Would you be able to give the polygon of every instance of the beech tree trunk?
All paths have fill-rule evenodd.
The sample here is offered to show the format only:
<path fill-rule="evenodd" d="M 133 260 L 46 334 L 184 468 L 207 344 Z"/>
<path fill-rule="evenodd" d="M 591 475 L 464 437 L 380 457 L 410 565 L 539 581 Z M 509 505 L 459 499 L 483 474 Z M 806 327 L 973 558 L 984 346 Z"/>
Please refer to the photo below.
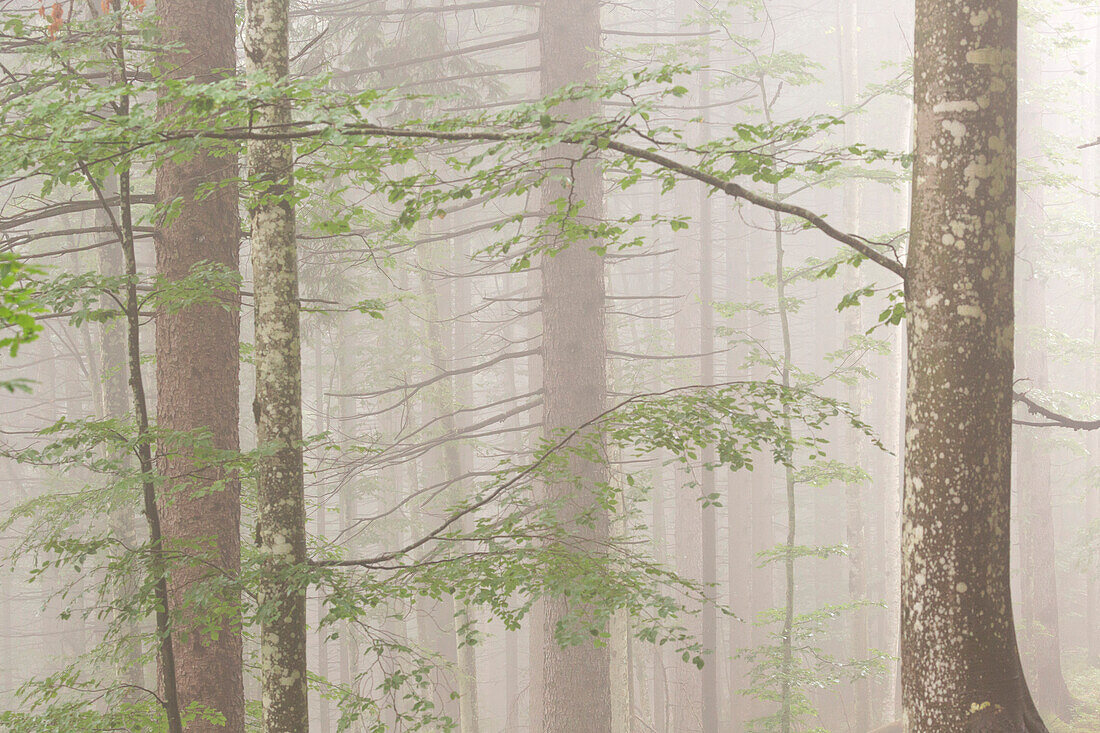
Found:
<path fill-rule="evenodd" d="M 250 202 L 255 303 L 255 341 L 256 395 L 253 407 L 257 425 L 257 441 L 262 452 L 258 482 L 257 539 L 264 567 L 258 593 L 261 606 L 261 658 L 262 732 L 267 733 L 301 733 L 308 730 L 306 662 L 306 587 L 294 578 L 306 560 L 304 483 L 302 457 L 301 361 L 298 286 L 294 205 L 285 195 L 293 183 L 292 145 L 287 141 L 255 139 L 248 144 L 249 177 L 262 184 L 261 193 Z M 249 0 L 246 5 L 245 51 L 250 72 L 264 75 L 271 81 L 286 80 L 288 73 L 288 0 Z M 256 107 L 252 118 L 255 127 L 284 127 L 292 122 L 289 101 L 280 100 Z"/>
<path fill-rule="evenodd" d="M 1013 299 L 1016 139 L 1016 3 L 1012 0 L 917 0 L 915 77 L 916 143 L 907 293 L 909 319 L 905 489 L 902 584 L 902 679 L 907 730 L 914 733 L 1045 731 L 1023 677 L 1013 624 L 1009 569 L 1014 312 Z"/>
<path fill-rule="evenodd" d="M 233 451 L 239 449 L 239 302 L 233 297 L 228 308 L 209 304 L 157 312 L 155 343 L 158 427 L 168 431 L 207 430 L 215 449 Z M 179 162 L 165 161 L 156 169 L 156 200 L 161 204 L 180 200 L 179 215 L 167 225 L 158 225 L 154 231 L 157 275 L 169 281 L 184 279 L 196 264 L 207 261 L 238 270 L 240 234 L 237 185 L 222 185 L 200 200 L 195 193 L 212 183 L 235 179 L 238 174 L 236 158 L 201 155 Z M 159 450 L 159 472 L 167 480 L 160 509 L 166 548 L 210 543 L 205 559 L 229 576 L 237 575 L 240 564 L 240 486 L 232 477 L 214 492 L 207 487 L 226 478 L 215 466 L 197 469 L 185 450 Z M 241 635 L 238 597 L 228 597 L 210 606 L 220 606 L 215 635 L 186 624 L 175 635 L 174 649 L 180 706 L 198 703 L 225 716 L 224 727 L 199 719 L 187 726 L 190 733 L 244 731 L 244 702 Z M 176 46 L 159 60 L 168 77 L 208 82 L 232 73 L 235 67 L 235 6 L 229 0 L 164 0 L 156 5 L 163 42 Z M 187 590 L 211 575 L 201 562 L 172 571 L 169 590 L 174 608 L 180 608 Z M 160 115 L 172 114 L 171 108 L 161 106 Z M 205 609 L 193 609 L 191 616 L 202 614 Z"/>
<path fill-rule="evenodd" d="M 607 389 L 604 314 L 605 289 L 603 259 L 586 241 L 550 242 L 551 246 L 567 248 L 542 260 L 543 370 L 546 432 L 551 435 L 583 425 L 603 410 Z M 541 661 L 542 701 L 542 730 L 546 733 L 611 733 L 610 649 L 590 643 L 562 646 L 555 641 L 555 629 L 564 619 L 588 612 L 563 596 L 544 599 L 544 647 Z M 559 0 L 542 4 L 540 19 L 541 86 L 544 93 L 595 78 L 600 40 L 599 3 L 595 0 Z M 607 478 L 607 466 L 601 462 L 572 458 L 568 469 L 580 481 L 550 480 L 545 487 L 547 501 L 561 504 L 559 518 L 588 551 L 596 552 L 609 533 L 607 513 L 595 507 L 593 493 Z M 544 206 L 569 195 L 584 202 L 583 215 L 587 221 L 602 217 L 602 179 L 597 166 L 589 159 L 570 166 L 562 162 L 578 159 L 578 147 L 563 145 L 548 152 L 547 163 L 555 168 L 543 191 Z M 598 111 L 593 101 L 568 103 L 559 107 L 561 115 L 583 117 Z M 593 522 L 578 523 L 572 520 L 596 511 Z"/>

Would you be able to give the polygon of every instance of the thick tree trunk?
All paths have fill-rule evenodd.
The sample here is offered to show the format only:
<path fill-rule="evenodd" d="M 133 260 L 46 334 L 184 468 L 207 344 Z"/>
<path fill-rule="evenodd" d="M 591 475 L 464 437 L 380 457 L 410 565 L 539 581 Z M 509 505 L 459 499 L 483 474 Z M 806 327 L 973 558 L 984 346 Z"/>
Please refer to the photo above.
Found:
<path fill-rule="evenodd" d="M 902 638 L 904 704 L 908 730 L 914 733 L 1045 731 L 1024 681 L 1016 643 L 1009 584 L 1011 416 L 1013 365 L 1013 292 L 1016 138 L 1016 3 L 1012 0 L 918 0 L 916 7 L 916 145 L 907 292 L 908 316 L 908 388 L 902 590 Z"/>
<path fill-rule="evenodd" d="M 582 425 L 602 411 L 607 389 L 604 320 L 604 271 L 602 257 L 590 249 L 591 241 L 548 243 L 569 246 L 560 253 L 542 258 L 543 369 L 546 431 L 550 436 Z M 611 733 L 610 649 L 587 643 L 562 647 L 555 641 L 555 628 L 569 617 L 587 613 L 563 596 L 544 599 L 544 646 L 542 664 L 542 730 L 546 733 Z M 566 85 L 594 79 L 600 42 L 599 4 L 594 0 L 559 0 L 541 5 L 540 26 L 541 84 L 545 94 Z M 587 551 L 598 552 L 609 531 L 607 513 L 594 505 L 593 491 L 608 479 L 606 464 L 571 458 L 568 469 L 580 481 L 550 480 L 545 487 L 547 500 L 560 505 L 559 517 Z M 544 206 L 571 193 L 574 199 L 584 201 L 584 218 L 597 221 L 602 215 L 602 180 L 595 163 L 585 160 L 571 166 L 561 163 L 579 157 L 576 147 L 562 146 L 548 152 L 548 164 L 556 167 L 543 192 Z M 563 104 L 560 114 L 579 117 L 597 112 L 593 102 Z M 577 523 L 575 519 L 594 513 L 593 522 Z"/>
<path fill-rule="evenodd" d="M 249 178 L 263 182 L 262 193 L 250 202 L 255 300 L 255 341 L 257 442 L 262 452 L 257 489 L 257 538 L 264 569 L 257 597 L 261 608 L 261 651 L 262 729 L 264 733 L 300 733 L 308 730 L 306 659 L 306 589 L 296 577 L 306 560 L 304 486 L 302 455 L 301 360 L 297 263 L 294 204 L 285 197 L 293 183 L 292 146 L 288 141 L 256 140 L 248 144 Z M 273 81 L 285 80 L 288 73 L 288 5 L 286 0 L 249 0 L 246 6 L 245 50 L 250 72 L 263 74 Z M 256 127 L 282 127 L 291 123 L 290 103 L 282 100 L 260 106 L 252 114 Z"/>
<path fill-rule="evenodd" d="M 210 304 L 156 313 L 157 425 L 168 431 L 208 430 L 214 448 L 232 451 L 239 448 L 239 307 L 235 298 L 227 308 Z M 157 226 L 155 233 L 157 274 L 169 281 L 185 278 L 195 265 L 206 260 L 236 271 L 238 267 L 240 231 L 236 185 L 225 185 L 199 200 L 195 192 L 212 183 L 231 180 L 238 175 L 236 158 L 199 155 L 182 162 L 166 161 L 156 169 L 156 198 L 158 203 L 181 202 L 178 216 L 166 226 Z M 211 542 L 207 560 L 232 577 L 240 566 L 240 485 L 231 478 L 216 492 L 205 489 L 226 476 L 210 466 L 197 471 L 186 451 L 161 449 L 159 471 L 167 479 L 166 490 L 171 498 L 162 501 L 162 522 L 166 546 Z M 184 626 L 174 645 L 181 707 L 197 702 L 226 716 L 224 728 L 200 719 L 188 725 L 192 733 L 244 731 L 244 704 L 241 633 L 237 614 L 229 609 L 239 607 L 239 598 L 230 597 L 211 605 L 221 606 L 216 635 Z M 169 77 L 209 82 L 235 69 L 235 7 L 226 0 L 165 0 L 157 5 L 162 41 L 177 46 L 160 60 Z M 170 590 L 174 605 L 179 609 L 185 592 L 210 575 L 201 562 L 172 572 Z M 159 113 L 172 114 L 169 107 Z"/>

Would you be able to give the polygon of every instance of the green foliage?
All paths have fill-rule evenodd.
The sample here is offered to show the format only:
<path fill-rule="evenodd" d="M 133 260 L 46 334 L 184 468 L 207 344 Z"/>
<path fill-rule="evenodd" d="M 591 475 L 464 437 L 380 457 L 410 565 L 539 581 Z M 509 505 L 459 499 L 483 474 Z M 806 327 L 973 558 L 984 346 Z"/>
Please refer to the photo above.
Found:
<path fill-rule="evenodd" d="M 0 349 L 7 348 L 10 357 L 14 357 L 18 352 L 20 346 L 34 340 L 43 327 L 35 319 L 35 315 L 43 311 L 36 288 L 29 278 L 39 271 L 28 267 L 11 253 L 0 254 Z M 12 391 L 29 389 L 26 380 L 0 380 L 0 390 Z"/>

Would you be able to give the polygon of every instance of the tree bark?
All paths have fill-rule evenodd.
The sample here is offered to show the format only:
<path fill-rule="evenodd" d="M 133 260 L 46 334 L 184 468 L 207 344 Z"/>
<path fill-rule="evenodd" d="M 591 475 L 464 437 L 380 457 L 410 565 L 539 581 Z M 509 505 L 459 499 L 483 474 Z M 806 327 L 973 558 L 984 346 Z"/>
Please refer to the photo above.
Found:
<path fill-rule="evenodd" d="M 607 393 L 603 260 L 588 241 L 551 241 L 546 244 L 566 249 L 542 258 L 542 304 L 543 326 L 542 355 L 545 405 L 544 423 L 548 436 L 576 428 L 602 412 Z M 555 628 L 567 618 L 590 613 L 563 596 L 544 599 L 542 679 L 542 730 L 546 733 L 611 733 L 610 649 L 590 643 L 562 646 L 555 641 Z M 600 44 L 599 3 L 595 0 L 559 0 L 541 5 L 540 26 L 541 86 L 544 93 L 595 78 Z M 594 504 L 594 494 L 607 479 L 607 466 L 601 461 L 589 461 L 574 457 L 569 460 L 569 472 L 579 480 L 549 479 L 545 486 L 546 499 L 559 505 L 559 518 L 585 551 L 596 553 L 609 535 L 608 516 Z M 543 206 L 568 196 L 584 202 L 583 217 L 594 222 L 602 217 L 602 177 L 591 159 L 563 165 L 579 156 L 577 146 L 561 145 L 547 152 L 547 165 L 556 167 L 543 190 Z M 566 103 L 559 108 L 562 115 L 582 118 L 598 111 L 596 104 L 588 100 Z M 595 521 L 578 523 L 583 514 Z"/>
<path fill-rule="evenodd" d="M 845 489 L 846 519 L 846 543 L 848 547 L 848 585 L 850 602 L 863 602 L 868 598 L 867 523 L 864 512 L 865 482 L 859 479 L 848 480 Z M 840 0 L 838 10 L 842 104 L 845 109 L 854 108 L 859 92 L 859 69 L 858 36 L 859 6 L 857 0 Z M 870 645 L 869 615 L 865 608 L 854 608 L 849 613 L 849 653 L 854 660 L 863 660 L 868 657 Z M 865 677 L 854 681 L 852 688 L 854 702 L 851 724 L 855 731 L 867 731 L 870 726 L 870 681 Z M 849 231 L 859 231 L 862 211 L 862 187 L 856 179 L 845 184 L 843 202 L 844 220 Z M 860 309 L 849 307 L 844 325 L 847 348 L 854 348 L 853 340 L 864 332 Z M 848 436 L 848 462 L 855 468 L 863 468 L 866 463 L 862 435 Z M 847 391 L 847 399 L 853 410 L 862 415 L 866 389 L 864 381 L 860 379 L 851 383 Z M 859 118 L 853 116 L 843 128 L 846 145 L 860 142 Z M 858 271 L 849 268 L 844 290 L 851 292 L 864 286 L 864 282 Z"/>
<path fill-rule="evenodd" d="M 1016 139 L 1016 3 L 1012 0 L 917 0 L 915 72 L 916 144 L 907 287 L 908 329 L 908 369 L 902 587 L 902 670 L 906 727 L 912 733 L 1045 731 L 1024 680 L 1016 642 L 1009 583 L 1011 426 L 1014 316 L 1013 293 Z"/>
<path fill-rule="evenodd" d="M 262 729 L 263 733 L 300 733 L 308 730 L 306 662 L 306 586 L 298 577 L 306 561 L 304 484 L 302 454 L 301 361 L 297 262 L 294 206 L 288 195 L 293 183 L 292 144 L 276 140 L 253 140 L 248 143 L 249 178 L 260 187 L 250 202 L 255 303 L 255 342 L 257 443 L 262 452 L 257 487 L 257 537 L 263 568 L 258 591 L 261 617 L 261 646 Z M 282 82 L 288 75 L 288 0 L 249 0 L 246 5 L 245 52 L 250 72 L 264 75 L 269 82 Z M 252 115 L 256 127 L 281 127 L 291 124 L 290 102 L 284 98 L 257 106 Z"/>
<path fill-rule="evenodd" d="M 204 304 L 178 310 L 164 309 L 156 314 L 157 424 L 166 431 L 207 430 L 214 448 L 233 452 L 239 448 L 239 301 L 233 296 L 225 306 Z M 238 270 L 240 232 L 236 184 L 224 184 L 200 200 L 195 192 L 210 184 L 234 179 L 238 175 L 236 158 L 199 155 L 184 161 L 164 161 L 156 170 L 156 199 L 158 203 L 181 202 L 177 218 L 154 229 L 157 275 L 169 281 L 184 279 L 196 264 L 207 261 Z M 160 449 L 159 471 L 166 479 L 166 500 L 160 501 L 166 547 L 208 544 L 207 560 L 221 573 L 236 576 L 240 565 L 240 484 L 215 467 L 196 467 L 187 450 Z M 175 650 L 180 701 L 184 708 L 196 702 L 225 716 L 225 727 L 196 719 L 187 729 L 193 733 L 244 731 L 244 702 L 240 616 L 233 610 L 219 612 L 215 634 L 202 631 L 198 623 L 177 628 Z M 209 82 L 233 73 L 235 66 L 235 5 L 225 0 L 165 0 L 156 6 L 163 42 L 176 45 L 159 60 L 168 78 Z M 173 571 L 169 589 L 175 607 L 180 608 L 184 594 L 212 573 L 202 562 Z M 226 609 L 239 608 L 239 597 L 219 598 L 217 605 Z M 183 610 L 184 619 L 202 614 L 205 609 Z M 172 115 L 171 107 L 162 104 L 159 115 Z M 220 491 L 207 488 L 222 480 Z"/>

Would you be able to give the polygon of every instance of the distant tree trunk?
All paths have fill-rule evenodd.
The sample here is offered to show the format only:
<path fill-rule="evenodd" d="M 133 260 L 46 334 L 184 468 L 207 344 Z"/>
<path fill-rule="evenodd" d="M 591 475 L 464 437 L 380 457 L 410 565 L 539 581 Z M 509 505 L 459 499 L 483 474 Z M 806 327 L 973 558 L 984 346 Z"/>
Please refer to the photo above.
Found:
<path fill-rule="evenodd" d="M 867 533 L 864 512 L 865 496 L 863 480 L 849 480 L 845 487 L 846 523 L 846 543 L 848 547 L 848 588 L 850 601 L 859 603 L 868 599 Z M 859 8 L 857 0 L 840 0 L 839 9 L 841 86 L 843 108 L 850 109 L 856 105 L 859 92 L 859 69 L 858 36 Z M 849 653 L 854 660 L 862 660 L 868 657 L 870 645 L 868 611 L 864 608 L 854 608 L 849 613 Z M 853 682 L 854 711 L 850 723 L 852 729 L 862 732 L 870 729 L 870 683 L 866 677 Z M 862 188 L 857 179 L 846 183 L 843 203 L 844 221 L 849 231 L 861 231 Z M 853 340 L 864 333 L 860 309 L 851 307 L 845 320 L 846 348 L 856 348 Z M 847 400 L 853 409 L 862 415 L 865 389 L 863 380 L 858 378 L 848 388 Z M 849 463 L 857 468 L 863 469 L 866 457 L 860 448 L 862 435 L 849 436 Z M 852 117 L 844 127 L 845 143 L 850 145 L 860 142 L 859 118 Z M 844 288 L 850 292 L 862 287 L 863 283 L 857 270 L 849 269 Z"/>
<path fill-rule="evenodd" d="M 116 320 L 99 324 L 99 383 L 92 388 L 98 391 L 99 417 L 127 420 L 130 411 L 127 382 L 125 326 Z M 127 625 L 128 638 L 120 667 L 121 677 L 138 688 L 145 686 L 143 666 L 140 662 L 141 648 L 140 630 L 137 622 L 133 621 Z M 128 546 L 133 547 L 139 542 L 134 506 L 126 504 L 117 508 L 110 517 L 111 528 L 118 538 Z M 118 248 L 108 246 L 97 249 L 98 268 L 100 276 L 115 277 L 124 274 L 125 268 L 122 253 Z M 105 194 L 109 200 L 117 195 L 117 182 L 112 176 L 103 186 Z M 105 211 L 97 210 L 96 225 L 108 230 L 112 221 Z M 117 304 L 107 294 L 100 297 L 100 307 L 106 311 L 117 310 Z M 121 450 L 111 457 L 127 466 L 130 459 L 129 451 Z"/>
<path fill-rule="evenodd" d="M 293 578 L 306 561 L 304 487 L 302 458 L 301 355 L 294 203 L 280 195 L 288 193 L 293 181 L 292 144 L 279 140 L 253 140 L 248 143 L 249 176 L 264 183 L 262 196 L 250 202 L 255 303 L 256 421 L 258 447 L 267 452 L 260 460 L 257 490 L 257 535 L 263 570 L 257 598 L 263 609 L 261 631 L 262 733 L 300 733 L 308 730 L 306 650 L 306 588 Z M 245 52 L 251 72 L 261 72 L 274 81 L 284 81 L 288 75 L 288 0 L 250 0 L 246 10 Z M 256 107 L 252 118 L 257 127 L 281 128 L 292 123 L 289 100 L 279 100 Z"/>
<path fill-rule="evenodd" d="M 1100 667 L 1100 548 L 1092 552 L 1089 563 L 1086 567 L 1086 599 L 1087 655 L 1088 663 L 1095 667 Z M 1094 431 L 1091 440 L 1091 464 L 1093 471 L 1097 472 L 1087 489 L 1086 504 L 1086 520 L 1091 527 L 1100 524 L 1100 431 Z M 1093 265 L 1093 301 L 1094 307 L 1092 340 L 1094 349 L 1100 349 L 1100 257 Z M 1100 360 L 1094 359 L 1089 370 L 1091 377 L 1088 384 L 1095 385 L 1100 384 Z"/>
<path fill-rule="evenodd" d="M 702 497 L 704 470 L 699 460 L 675 468 L 674 501 L 675 513 L 674 528 L 675 569 L 679 576 L 694 582 L 701 582 L 703 573 L 703 528 Z M 697 330 L 699 322 L 701 250 L 694 238 L 697 226 L 681 232 L 677 238 L 673 272 L 677 309 L 673 317 L 674 353 L 684 355 L 695 353 L 701 340 Z M 702 674 L 696 666 L 673 655 L 670 659 L 670 706 L 672 730 L 678 733 L 702 733 Z M 701 223 L 698 192 L 693 184 L 685 183 L 677 188 L 674 197 L 676 213 L 687 215 Z M 696 613 L 683 619 L 686 629 L 696 640 L 702 637 L 702 618 Z"/>
<path fill-rule="evenodd" d="M 747 530 L 751 538 L 751 552 L 754 559 L 751 580 L 751 600 L 749 620 L 751 624 L 750 646 L 757 649 L 772 642 L 770 630 L 765 624 L 756 623 L 762 613 L 773 609 L 776 604 L 776 562 L 761 566 L 756 559 L 761 553 L 773 550 L 776 544 L 776 468 L 771 461 L 764 461 L 746 478 L 750 488 L 750 516 Z M 774 271 L 774 264 L 769 262 L 769 243 L 763 238 L 767 233 L 762 222 L 759 237 L 750 242 L 751 273 L 745 278 L 756 278 Z M 761 319 L 757 328 L 750 332 L 750 337 L 762 343 L 771 343 L 774 336 L 771 319 Z M 750 378 L 755 381 L 762 381 L 773 376 L 764 360 L 759 360 L 752 367 Z M 749 707 L 752 719 L 774 712 L 765 701 L 753 697 Z M 766 287 L 757 283 L 751 283 L 748 292 L 750 301 L 762 302 L 769 296 Z"/>
<path fill-rule="evenodd" d="M 1085 618 L 1087 630 L 1086 648 L 1088 663 L 1095 667 L 1100 667 L 1100 548 L 1090 556 L 1091 562 L 1087 565 Z M 1086 501 L 1086 520 L 1090 526 L 1100 522 L 1100 431 L 1093 431 L 1090 442 L 1091 468 L 1098 473 L 1087 490 Z M 1094 348 L 1100 349 L 1100 255 L 1093 260 L 1093 307 L 1092 340 Z M 1100 28 L 1098 28 L 1093 41 L 1095 48 L 1093 81 L 1094 97 L 1094 119 L 1100 120 Z M 1100 384 L 1100 359 L 1093 359 L 1088 370 L 1089 384 L 1094 386 Z M 1093 222 L 1100 220 L 1100 201 L 1094 197 Z M 1093 166 L 1093 186 L 1100 185 L 1100 166 Z M 1094 406 L 1100 411 L 1100 400 L 1094 400 Z"/>
<path fill-rule="evenodd" d="M 784 571 L 785 587 L 783 615 L 780 637 L 781 647 L 779 728 L 782 733 L 790 733 L 794 730 L 797 714 L 793 704 L 796 693 L 792 683 L 795 678 L 794 671 L 796 664 L 793 634 L 796 598 L 795 551 L 797 536 L 797 522 L 796 485 L 793 467 L 784 465 L 784 477 L 786 520 L 786 537 L 784 547 Z M 792 346 L 788 307 L 786 299 L 785 256 L 781 216 L 773 214 L 776 296 L 782 346 L 779 368 L 779 383 L 786 388 L 791 387 Z M 789 433 L 792 429 L 792 422 L 789 415 L 783 414 L 783 429 Z M 778 198 L 778 185 L 774 185 L 772 194 Z"/>
<path fill-rule="evenodd" d="M 351 353 L 355 333 L 349 329 L 350 314 L 339 314 L 336 319 L 336 378 L 338 389 L 336 412 L 342 440 L 353 445 L 358 440 L 355 422 L 356 410 L 356 399 L 351 396 L 358 388 L 355 379 L 356 354 Z M 354 624 L 344 621 L 339 629 L 338 646 L 339 681 L 341 685 L 350 688 L 357 688 L 359 672 L 359 649 Z M 359 520 L 358 483 L 350 476 L 344 476 L 339 489 L 338 499 L 339 515 L 339 534 L 350 547 L 355 548 L 356 527 Z"/>
<path fill-rule="evenodd" d="M 322 332 L 317 335 L 314 347 L 314 382 L 315 420 L 313 430 L 314 434 L 319 434 L 329 430 L 329 413 L 324 385 L 325 367 L 325 346 L 332 347 Z M 318 597 L 314 604 L 316 623 L 314 635 L 317 653 L 317 673 L 323 679 L 329 682 L 329 644 L 327 638 L 332 632 L 331 627 L 320 624 L 325 614 L 325 603 L 323 597 Z M 328 541 L 326 501 L 330 488 L 323 482 L 318 482 L 315 495 L 316 505 L 316 537 L 322 544 Z M 321 693 L 325 687 L 321 687 L 314 696 L 317 722 L 320 727 L 320 733 L 329 733 L 330 727 L 329 701 Z"/>
<path fill-rule="evenodd" d="M 668 702 L 669 685 L 666 661 L 663 648 L 658 645 L 651 645 L 651 657 L 653 666 L 652 687 L 652 713 L 654 730 L 658 733 L 669 733 L 669 706 Z M 665 467 L 659 463 L 654 469 L 654 484 L 651 496 L 652 510 L 652 529 L 655 561 L 663 565 L 667 563 L 667 527 L 664 490 Z"/>
<path fill-rule="evenodd" d="M 156 316 L 157 423 L 167 431 L 208 430 L 214 448 L 231 451 L 239 448 L 239 302 L 232 297 L 227 307 L 204 305 L 159 311 Z M 180 202 L 178 217 L 166 225 L 158 225 L 154 233 L 158 276 L 170 281 L 182 279 L 200 262 L 207 261 L 238 270 L 240 232 L 237 187 L 229 182 L 202 196 L 196 195 L 208 185 L 233 180 L 238 174 L 236 158 L 199 155 L 181 162 L 166 160 L 156 169 L 156 196 L 158 203 Z M 166 547 L 212 541 L 210 561 L 231 577 L 240 566 L 240 487 L 231 476 L 216 492 L 205 489 L 226 477 L 215 466 L 196 470 L 190 456 L 175 447 L 160 451 L 160 471 L 171 499 L 160 503 Z M 174 647 L 181 707 L 199 703 L 225 716 L 225 727 L 200 719 L 189 724 L 189 733 L 244 731 L 244 701 L 240 621 L 236 611 L 240 599 L 233 595 L 209 606 L 221 613 L 216 636 L 197 627 L 181 629 Z M 226 0 L 164 0 L 157 5 L 162 42 L 177 46 L 159 60 L 170 78 L 209 82 L 233 73 L 235 66 L 235 6 Z M 201 563 L 172 572 L 169 592 L 178 609 L 187 590 L 210 575 Z M 160 115 L 172 115 L 171 107 L 161 106 Z"/>
<path fill-rule="evenodd" d="M 1018 450 L 1018 493 L 1021 503 L 1020 520 L 1021 614 L 1025 624 L 1020 633 L 1026 672 L 1037 705 L 1045 712 L 1052 712 L 1067 721 L 1070 717 L 1073 701 L 1065 682 L 1061 664 L 1061 651 L 1056 574 L 1056 539 L 1052 509 L 1050 448 L 1043 443 L 1036 429 L 1023 427 Z M 1048 364 L 1041 345 L 1034 342 L 1046 328 L 1046 284 L 1037 276 L 1024 278 L 1021 301 L 1023 321 L 1032 326 L 1022 362 L 1030 382 L 1023 388 L 1048 389 Z M 1039 217 L 1028 222 L 1036 227 L 1043 214 L 1041 208 L 1034 212 Z M 1042 195 L 1034 191 L 1029 198 Z"/>
<path fill-rule="evenodd" d="M 1015 187 L 1016 85 L 1016 3 L 1012 0 L 917 0 L 915 81 L 916 144 L 907 287 L 908 327 L 908 387 L 902 591 L 902 656 L 905 717 L 910 733 L 1045 731 L 1024 681 L 1015 636 L 1009 582 Z"/>
<path fill-rule="evenodd" d="M 731 729 L 736 733 L 743 731 L 750 717 L 749 701 L 739 693 L 749 685 L 748 672 L 750 666 L 737 656 L 741 650 L 750 646 L 753 598 L 751 593 L 755 566 L 752 544 L 752 475 L 744 472 L 726 472 L 727 489 L 725 499 L 727 522 L 729 607 L 739 618 L 729 618 L 729 677 L 728 694 Z M 731 239 L 725 247 L 726 265 L 727 301 L 735 303 L 749 302 L 748 285 L 750 273 L 748 233 L 741 229 L 739 237 Z M 727 351 L 727 379 L 747 376 L 740 372 L 735 361 L 742 358 L 741 351 Z M 743 315 L 734 319 L 732 327 L 741 333 L 748 327 L 748 319 Z M 739 211 L 729 214 L 729 227 L 739 218 Z"/>
<path fill-rule="evenodd" d="M 1020 633 L 1025 669 L 1036 704 L 1044 711 L 1068 720 L 1073 704 L 1062 671 L 1056 571 L 1056 545 L 1051 490 L 1051 468 L 1050 447 L 1043 443 L 1039 430 L 1022 426 L 1017 451 L 1017 493 L 1022 507 L 1018 513 L 1020 530 L 1021 612 L 1024 623 Z M 1019 277 L 1020 322 L 1030 327 L 1018 347 L 1017 364 L 1024 366 L 1022 375 L 1030 380 L 1020 388 L 1044 390 L 1049 388 L 1048 367 L 1043 340 L 1047 323 L 1046 284 L 1043 273 L 1035 270 L 1042 265 L 1028 264 L 1030 270 Z M 1025 102 L 1019 106 L 1022 115 L 1019 158 L 1042 162 L 1043 109 L 1033 95 L 1042 87 L 1042 61 L 1030 53 L 1023 66 L 1020 85 Z M 1043 183 L 1035 180 L 1020 208 L 1021 220 L 1017 249 L 1031 264 L 1041 262 L 1045 216 Z"/>
<path fill-rule="evenodd" d="M 701 354 L 700 383 L 708 385 L 715 383 L 715 341 L 713 277 L 714 235 L 713 212 L 709 195 L 700 192 L 699 300 L 700 312 L 699 352 Z M 717 673 L 719 666 L 717 598 L 705 604 L 701 613 L 701 643 L 704 650 L 710 653 L 701 672 L 702 699 L 701 718 L 703 733 L 718 733 L 719 702 Z M 713 446 L 707 446 L 702 453 L 704 467 L 700 479 L 703 502 L 700 507 L 701 523 L 702 581 L 713 589 L 717 589 L 717 523 L 715 499 L 715 472 L 705 466 L 715 463 L 716 457 Z M 704 69 L 701 82 L 700 104 L 705 109 L 710 105 L 709 75 Z M 709 590 L 712 597 L 716 590 Z"/>
<path fill-rule="evenodd" d="M 607 389 L 604 320 L 604 273 L 602 257 L 590 249 L 592 242 L 548 242 L 568 246 L 561 253 L 542 258 L 543 369 L 546 430 L 549 436 L 581 425 L 603 411 Z M 587 643 L 564 647 L 555 642 L 555 629 L 564 619 L 588 612 L 563 596 L 544 599 L 544 657 L 542 661 L 542 724 L 544 733 L 611 733 L 610 649 Z M 560 0 L 540 6 L 541 86 L 546 94 L 565 85 L 594 80 L 600 42 L 599 4 L 594 0 Z M 545 485 L 546 499 L 561 505 L 559 517 L 587 550 L 596 553 L 609 534 L 608 516 L 593 503 L 595 487 L 607 482 L 607 467 L 601 462 L 570 458 L 569 469 L 580 481 L 553 479 Z M 570 167 L 559 162 L 577 157 L 577 147 L 562 145 L 548 152 L 548 163 L 557 167 L 543 191 L 544 207 L 569 194 L 584 202 L 583 216 L 591 221 L 602 218 L 602 176 L 593 161 L 581 161 Z M 584 117 L 599 110 L 591 100 L 563 105 L 559 108 L 562 115 Z M 594 512 L 593 522 L 581 524 L 572 520 Z"/>

